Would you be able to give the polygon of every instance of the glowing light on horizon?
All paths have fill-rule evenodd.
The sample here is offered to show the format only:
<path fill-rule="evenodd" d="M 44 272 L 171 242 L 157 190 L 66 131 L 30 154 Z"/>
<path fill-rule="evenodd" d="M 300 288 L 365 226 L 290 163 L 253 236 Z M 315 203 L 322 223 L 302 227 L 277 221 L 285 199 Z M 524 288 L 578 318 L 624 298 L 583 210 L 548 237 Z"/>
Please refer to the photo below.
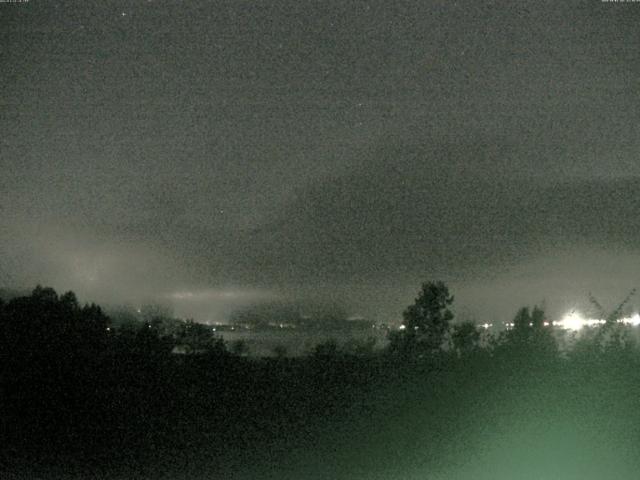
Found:
<path fill-rule="evenodd" d="M 586 317 L 576 310 L 573 310 L 566 314 L 559 320 L 542 322 L 544 327 L 558 328 L 567 330 L 578 331 L 586 327 L 593 327 L 607 323 L 605 319 L 591 318 Z M 640 313 L 634 313 L 632 315 L 618 319 L 617 323 L 628 325 L 634 327 L 640 327 Z M 493 326 L 493 324 L 485 323 L 477 325 L 478 327 L 487 330 Z M 510 329 L 515 327 L 514 322 L 504 322 L 503 324 L 506 329 Z M 529 326 L 534 325 L 529 322 Z"/>
<path fill-rule="evenodd" d="M 234 300 L 247 300 L 272 299 L 278 296 L 271 291 L 253 290 L 219 289 L 204 289 L 193 291 L 176 291 L 165 295 L 174 300 L 206 301 L 211 300 L 225 301 Z"/>
<path fill-rule="evenodd" d="M 606 320 L 603 319 L 587 318 L 578 312 L 572 311 L 567 314 L 559 321 L 554 322 L 554 325 L 569 330 L 577 331 L 585 327 L 593 327 L 599 325 L 605 324 Z M 617 320 L 618 323 L 634 326 L 640 326 L 640 313 L 635 313 L 628 317 L 624 317 Z"/>
<path fill-rule="evenodd" d="M 577 331 L 587 325 L 588 320 L 582 316 L 579 312 L 573 311 L 567 314 L 560 320 L 556 322 L 558 326 L 565 329 Z"/>
<path fill-rule="evenodd" d="M 628 324 L 632 326 L 639 326 L 640 324 L 640 313 L 636 313 L 632 315 L 633 316 L 623 318 L 619 321 L 622 323 Z"/>

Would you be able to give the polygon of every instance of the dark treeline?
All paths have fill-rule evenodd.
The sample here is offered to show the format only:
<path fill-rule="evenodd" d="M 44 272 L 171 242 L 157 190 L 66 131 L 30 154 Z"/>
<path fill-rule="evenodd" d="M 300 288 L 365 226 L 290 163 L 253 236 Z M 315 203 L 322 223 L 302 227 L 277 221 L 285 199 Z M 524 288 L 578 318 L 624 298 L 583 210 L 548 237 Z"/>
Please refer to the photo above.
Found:
<path fill-rule="evenodd" d="M 18 478 L 475 478 L 500 479 L 581 478 L 633 478 L 640 467 L 640 352 L 632 329 L 611 319 L 598 328 L 589 329 L 574 338 L 550 326 L 541 308 L 523 308 L 515 315 L 512 328 L 491 336 L 473 324 L 456 324 L 450 309 L 453 299 L 444 283 L 425 282 L 415 302 L 404 311 L 403 329 L 392 333 L 388 347 L 380 351 L 367 344 L 346 348 L 335 342 L 322 343 L 306 357 L 249 358 L 230 348 L 209 327 L 192 322 L 167 322 L 162 319 L 115 325 L 97 305 L 80 305 L 73 292 L 59 295 L 50 288 L 37 287 L 31 295 L 0 302 L 0 472 Z"/>

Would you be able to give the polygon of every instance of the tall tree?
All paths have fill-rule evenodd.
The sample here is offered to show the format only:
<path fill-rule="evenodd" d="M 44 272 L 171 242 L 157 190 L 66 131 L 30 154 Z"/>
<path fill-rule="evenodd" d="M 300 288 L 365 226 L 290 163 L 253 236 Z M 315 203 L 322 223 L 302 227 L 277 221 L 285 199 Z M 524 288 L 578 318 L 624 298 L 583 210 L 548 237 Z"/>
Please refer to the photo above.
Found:
<path fill-rule="evenodd" d="M 449 308 L 455 298 L 450 294 L 447 286 L 441 281 L 429 282 L 423 284 L 418 296 L 413 303 L 403 313 L 402 333 L 391 337 L 392 349 L 413 350 L 423 353 L 435 353 L 442 348 L 449 331 L 449 325 L 454 316 Z"/>

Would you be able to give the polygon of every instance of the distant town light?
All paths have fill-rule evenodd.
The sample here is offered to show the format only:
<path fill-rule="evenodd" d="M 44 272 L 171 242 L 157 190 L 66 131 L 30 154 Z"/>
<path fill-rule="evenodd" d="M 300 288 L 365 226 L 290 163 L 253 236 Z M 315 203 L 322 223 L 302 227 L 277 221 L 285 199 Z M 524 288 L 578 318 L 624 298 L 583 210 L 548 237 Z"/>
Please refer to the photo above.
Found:
<path fill-rule="evenodd" d="M 640 324 L 640 313 L 636 313 L 632 315 L 633 316 L 623 318 L 619 321 L 622 323 L 628 324 L 634 326 L 639 326 Z"/>
<path fill-rule="evenodd" d="M 568 329 L 576 331 L 584 327 L 592 327 L 606 323 L 606 320 L 602 319 L 585 318 L 578 312 L 573 311 L 563 317 L 564 318 L 558 322 L 555 323 L 562 328 Z M 628 325 L 636 326 L 640 325 L 640 315 L 636 313 L 630 317 L 621 318 L 617 320 L 617 323 L 630 324 Z"/>
<path fill-rule="evenodd" d="M 581 329 L 586 323 L 586 319 L 579 313 L 575 311 L 572 311 L 564 316 L 557 324 L 562 328 L 576 331 Z"/>

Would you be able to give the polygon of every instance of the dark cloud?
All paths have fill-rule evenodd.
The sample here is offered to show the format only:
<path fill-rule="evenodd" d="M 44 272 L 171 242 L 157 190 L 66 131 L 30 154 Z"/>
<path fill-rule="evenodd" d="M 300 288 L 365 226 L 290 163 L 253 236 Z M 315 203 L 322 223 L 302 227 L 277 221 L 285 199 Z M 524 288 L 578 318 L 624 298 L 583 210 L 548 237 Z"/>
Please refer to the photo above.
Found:
<path fill-rule="evenodd" d="M 0 282 L 20 286 L 41 282 L 106 299 L 164 296 L 184 290 L 207 291 L 214 311 L 224 292 L 235 292 L 238 305 L 268 291 L 268 297 L 325 299 L 380 318 L 396 317 L 422 279 L 438 276 L 449 280 L 468 304 L 475 303 L 479 315 L 508 315 L 515 301 L 560 300 L 596 287 L 613 295 L 637 280 L 630 264 L 637 253 L 638 99 L 637 7 L 596 2 L 482 2 L 176 2 L 155 0 L 151 2 L 34 2 L 0 5 L 1 70 L 0 209 L 2 216 Z M 607 263 L 621 266 L 618 272 L 607 270 Z M 207 309 L 200 301 L 198 315 Z"/>

